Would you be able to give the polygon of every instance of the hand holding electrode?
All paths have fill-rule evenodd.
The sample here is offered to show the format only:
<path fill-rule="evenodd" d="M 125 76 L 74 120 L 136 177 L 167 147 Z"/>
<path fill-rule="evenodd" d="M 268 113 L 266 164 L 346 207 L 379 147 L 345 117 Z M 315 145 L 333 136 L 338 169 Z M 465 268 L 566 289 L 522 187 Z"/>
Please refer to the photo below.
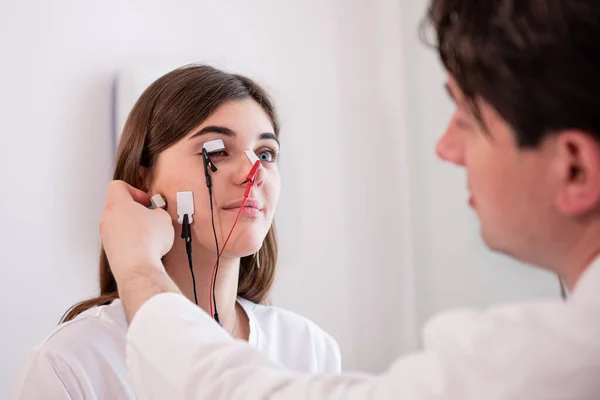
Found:
<path fill-rule="evenodd" d="M 117 283 L 119 283 L 129 275 L 153 267 L 163 270 L 161 259 L 172 247 L 174 240 L 174 228 L 169 214 L 161 208 L 150 209 L 151 197 L 147 194 L 133 187 L 122 181 L 111 181 L 108 186 L 106 203 L 100 224 L 100 233 L 103 246 Z"/>

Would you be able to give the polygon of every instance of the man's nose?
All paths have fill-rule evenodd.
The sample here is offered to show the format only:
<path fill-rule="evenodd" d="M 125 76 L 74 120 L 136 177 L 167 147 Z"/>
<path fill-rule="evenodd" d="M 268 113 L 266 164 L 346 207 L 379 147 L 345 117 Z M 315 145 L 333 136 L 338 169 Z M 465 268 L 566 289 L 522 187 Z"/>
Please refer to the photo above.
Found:
<path fill-rule="evenodd" d="M 459 132 L 458 132 L 450 126 L 437 142 L 435 147 L 436 153 L 441 160 L 461 166 L 465 164 L 464 159 L 464 144 Z"/>

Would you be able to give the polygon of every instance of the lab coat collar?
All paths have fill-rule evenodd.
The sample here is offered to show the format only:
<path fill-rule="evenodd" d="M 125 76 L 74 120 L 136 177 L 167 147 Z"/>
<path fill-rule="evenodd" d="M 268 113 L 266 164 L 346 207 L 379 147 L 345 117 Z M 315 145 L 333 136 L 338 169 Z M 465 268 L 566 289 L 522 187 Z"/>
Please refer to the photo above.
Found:
<path fill-rule="evenodd" d="M 600 254 L 587 268 L 580 277 L 569 297 L 569 300 L 580 303 L 581 302 L 589 303 L 594 302 L 600 303 Z"/>

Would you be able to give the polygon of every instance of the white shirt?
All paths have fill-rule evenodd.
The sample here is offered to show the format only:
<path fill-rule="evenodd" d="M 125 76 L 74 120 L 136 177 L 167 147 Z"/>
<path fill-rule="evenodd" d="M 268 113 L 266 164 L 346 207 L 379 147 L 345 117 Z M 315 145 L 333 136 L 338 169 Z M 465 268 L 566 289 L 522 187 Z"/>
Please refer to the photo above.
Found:
<path fill-rule="evenodd" d="M 30 352 L 18 377 L 13 395 L 13 399 L 57 399 L 116 400 L 136 398 L 128 373 L 126 361 L 126 347 L 127 323 L 122 302 L 118 299 L 109 305 L 90 309 L 79 315 L 76 319 L 60 325 L 38 346 Z M 262 306 L 240 298 L 238 301 L 248 316 L 250 323 L 249 345 L 283 368 L 306 373 L 339 373 L 341 369 L 341 359 L 338 346 L 334 339 L 309 320 L 291 312 L 276 307 Z"/>
<path fill-rule="evenodd" d="M 424 346 L 423 351 L 398 359 L 385 374 L 375 376 L 352 374 L 325 376 L 294 373 L 280 368 L 250 346 L 232 340 L 203 312 L 182 296 L 170 293 L 154 296 L 142 306 L 130 325 L 127 348 L 128 364 L 139 399 L 269 399 L 274 400 L 335 399 L 480 400 L 508 399 L 513 400 L 583 400 L 600 399 L 600 262 L 596 261 L 583 275 L 568 301 L 550 300 L 507 305 L 483 311 L 461 310 L 437 316 L 427 324 L 423 332 Z M 304 350 L 300 349 L 297 356 L 302 356 Z"/>

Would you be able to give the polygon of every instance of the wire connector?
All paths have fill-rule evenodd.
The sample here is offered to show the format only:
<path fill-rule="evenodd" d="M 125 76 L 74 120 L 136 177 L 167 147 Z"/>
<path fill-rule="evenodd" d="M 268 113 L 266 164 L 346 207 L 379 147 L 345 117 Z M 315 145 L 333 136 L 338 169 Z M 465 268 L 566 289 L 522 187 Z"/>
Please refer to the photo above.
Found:
<path fill-rule="evenodd" d="M 196 283 L 194 272 L 192 257 L 192 234 L 188 214 L 184 214 L 182 224 L 181 238 L 184 239 L 187 253 L 189 266 L 192 278 L 192 282 L 194 295 L 194 299 L 197 306 L 198 304 L 198 300 L 197 296 Z"/>
<path fill-rule="evenodd" d="M 191 246 L 189 250 L 187 248 L 189 243 L 191 243 L 191 228 L 190 226 L 188 214 L 185 214 L 183 217 L 181 234 L 181 238 L 185 240 L 186 244 L 186 249 L 188 253 L 191 253 Z"/>
<path fill-rule="evenodd" d="M 259 169 L 261 165 L 260 161 L 256 161 L 249 173 L 248 173 L 246 181 L 247 182 L 244 194 L 244 198 L 248 198 L 249 195 L 255 183 L 257 174 L 258 174 L 258 169 Z"/>
<path fill-rule="evenodd" d="M 217 171 L 217 167 L 211 161 L 209 153 L 219 151 L 224 151 L 225 147 L 222 139 L 217 139 L 210 141 L 206 142 L 203 146 L 202 151 L 206 184 L 210 192 L 212 185 L 212 180 L 210 175 L 209 170 L 213 172 L 213 173 Z"/>

